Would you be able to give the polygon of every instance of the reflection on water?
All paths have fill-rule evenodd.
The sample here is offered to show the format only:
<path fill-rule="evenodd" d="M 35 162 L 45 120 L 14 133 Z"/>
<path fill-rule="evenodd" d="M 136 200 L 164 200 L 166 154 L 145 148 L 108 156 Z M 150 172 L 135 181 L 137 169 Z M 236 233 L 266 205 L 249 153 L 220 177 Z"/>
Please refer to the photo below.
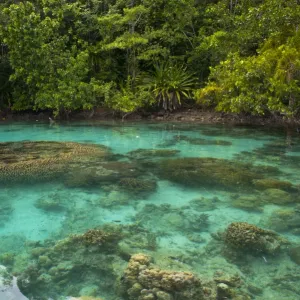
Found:
<path fill-rule="evenodd" d="M 89 299 L 122 300 L 259 299 L 298 299 L 300 295 L 299 281 L 300 277 L 300 137 L 293 131 L 244 127 L 232 127 L 186 124 L 121 124 L 114 123 L 49 125 L 20 123 L 0 125 L 0 264 L 5 266 L 10 274 L 17 276 L 19 289 L 30 299 Z"/>

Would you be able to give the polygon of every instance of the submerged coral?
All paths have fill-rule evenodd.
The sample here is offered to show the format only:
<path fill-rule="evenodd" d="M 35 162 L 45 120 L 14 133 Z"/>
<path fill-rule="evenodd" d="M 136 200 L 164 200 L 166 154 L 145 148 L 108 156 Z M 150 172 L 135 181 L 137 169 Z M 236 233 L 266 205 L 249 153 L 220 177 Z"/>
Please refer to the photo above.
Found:
<path fill-rule="evenodd" d="M 116 231 L 106 232 L 100 229 L 91 229 L 81 235 L 72 235 L 72 241 L 75 242 L 79 241 L 84 243 L 86 245 L 96 245 L 100 247 L 106 247 L 110 249 L 120 240 L 122 236 L 120 231 Z"/>
<path fill-rule="evenodd" d="M 162 270 L 150 264 L 151 260 L 148 256 L 141 254 L 134 254 L 131 258 L 122 278 L 122 283 L 124 290 L 124 296 L 129 300 L 164 299 L 198 300 L 204 299 L 201 281 L 196 276 L 189 272 L 182 272 Z"/>
<path fill-rule="evenodd" d="M 229 225 L 225 232 L 224 236 L 224 240 L 226 244 L 235 249 L 240 251 L 244 251 L 256 254 L 256 253 L 261 254 L 261 253 L 274 254 L 278 252 L 280 248 L 284 243 L 283 239 L 279 237 L 279 235 L 274 232 L 269 230 L 265 230 L 254 225 L 244 222 L 234 222 Z"/>
<path fill-rule="evenodd" d="M 44 196 L 38 199 L 37 200 L 34 205 L 37 208 L 46 211 L 58 212 L 64 210 L 65 208 L 63 200 L 60 195 L 56 193 L 53 193 L 44 198 Z"/>
<path fill-rule="evenodd" d="M 67 187 L 82 188 L 88 188 L 97 187 L 109 184 L 112 184 L 125 177 L 131 176 L 134 177 L 138 177 L 142 172 L 138 169 L 136 164 L 122 161 L 99 161 L 88 164 L 83 164 L 73 168 L 69 170 L 69 172 L 64 175 L 64 183 Z"/>
<path fill-rule="evenodd" d="M 157 186 L 157 185 L 156 181 L 149 179 L 142 179 L 130 177 L 125 177 L 120 180 L 118 184 L 121 189 L 137 195 L 148 195 L 156 190 Z"/>
<path fill-rule="evenodd" d="M 16 255 L 12 257 L 11 267 L 12 271 L 18 276 L 18 284 L 23 294 L 29 297 L 41 300 L 56 299 L 60 299 L 58 296 L 64 297 L 72 295 L 76 297 L 90 296 L 95 298 L 100 297 L 107 299 L 113 299 L 117 296 L 116 291 L 117 280 L 125 268 L 127 263 L 124 259 L 128 259 L 132 253 L 148 250 L 156 250 L 156 236 L 149 231 L 135 225 L 129 225 L 105 224 L 100 227 L 95 229 L 91 229 L 82 234 L 72 234 L 65 238 L 54 242 L 49 240 L 44 242 L 36 242 L 28 245 L 26 250 L 27 256 Z M 22 259 L 24 260 L 21 266 L 16 263 Z"/>
<path fill-rule="evenodd" d="M 192 210 L 189 210 L 188 207 L 181 208 L 170 206 L 172 205 L 165 204 L 158 206 L 151 204 L 147 204 L 137 213 L 134 219 L 135 221 L 140 222 L 142 221 L 144 225 L 157 231 L 159 231 L 163 228 L 171 228 L 170 232 L 171 231 L 179 231 L 185 234 L 189 235 L 194 232 L 199 232 L 207 230 L 209 223 L 209 215 L 202 213 L 196 213 Z"/>
<path fill-rule="evenodd" d="M 300 265 L 300 246 L 296 246 L 298 247 L 294 247 L 289 250 L 289 253 L 290 257 L 292 260 L 293 261 L 298 265 Z"/>
<path fill-rule="evenodd" d="M 205 280 L 201 279 L 191 272 L 186 271 L 165 270 L 152 263 L 152 257 L 140 253 L 132 255 L 120 281 L 121 293 L 126 300 L 176 300 L 214 300 L 219 299 L 250 300 L 251 298 L 243 289 L 243 282 L 237 274 L 231 275 L 221 271 L 220 269 L 215 273 L 213 278 L 209 278 L 205 277 Z"/>
<path fill-rule="evenodd" d="M 283 209 L 277 210 L 273 212 L 272 213 L 266 221 L 266 225 L 267 227 L 280 232 L 290 231 L 292 233 L 297 232 L 297 230 L 300 230 L 300 214 L 299 207 L 294 208 L 296 209 L 289 208 L 291 209 Z"/>
<path fill-rule="evenodd" d="M 263 210 L 264 209 L 260 206 L 264 205 L 264 202 L 262 198 L 258 195 L 253 193 L 254 194 L 248 195 L 240 195 L 242 196 L 236 195 L 232 195 L 231 200 L 231 206 L 236 208 L 248 211 L 258 212 L 262 212 Z"/>
<path fill-rule="evenodd" d="M 253 183 L 253 184 L 255 188 L 264 190 L 267 189 L 276 189 L 287 190 L 291 190 L 292 188 L 292 183 L 285 181 L 278 180 L 276 179 L 267 178 L 263 179 L 254 180 Z"/>
<path fill-rule="evenodd" d="M 0 182 L 7 182 L 11 183 L 18 182 L 38 182 L 58 178 L 66 173 L 77 164 L 81 164 L 103 159 L 109 155 L 109 151 L 106 147 L 98 145 L 84 144 L 69 142 L 23 141 L 25 142 L 18 142 L 0 143 Z"/>
<path fill-rule="evenodd" d="M 177 155 L 180 151 L 181 150 L 159 149 L 136 149 L 138 150 L 131 151 L 128 153 L 129 157 L 136 159 L 146 159 L 158 157 L 172 157 Z"/>
<path fill-rule="evenodd" d="M 185 141 L 193 145 L 208 145 L 225 146 L 231 146 L 232 144 L 233 143 L 229 141 L 216 139 L 217 140 L 211 140 L 200 138 L 195 138 L 187 136 L 180 136 L 180 140 Z"/>
<path fill-rule="evenodd" d="M 294 193 L 289 193 L 280 189 L 271 188 L 267 188 L 262 194 L 262 196 L 264 200 L 264 202 L 269 203 L 277 204 L 280 205 L 284 205 L 288 203 L 295 203 L 300 202 L 300 199 L 298 195 Z"/>
<path fill-rule="evenodd" d="M 7 221 L 9 221 L 14 210 L 14 209 L 10 203 L 3 202 L 2 204 L 0 201 L 0 227 L 4 226 Z"/>
<path fill-rule="evenodd" d="M 200 196 L 200 197 L 195 198 L 190 201 L 189 200 L 189 205 L 194 209 L 201 212 L 206 211 L 214 210 L 217 206 L 217 204 L 221 201 L 216 197 L 208 198 Z"/>
<path fill-rule="evenodd" d="M 27 264 L 23 269 L 13 270 L 18 276 L 18 285 L 23 294 L 31 298 L 43 300 L 51 298 L 58 299 L 58 295 L 63 296 L 73 295 L 77 297 L 90 296 L 97 298 L 111 292 L 114 287 L 117 276 L 125 268 L 125 262 L 117 254 L 117 250 L 116 245 L 120 239 L 119 230 L 115 227 L 109 229 L 105 228 L 90 230 L 83 234 L 79 235 L 72 235 L 55 243 L 47 241 L 41 247 L 41 243 L 38 243 L 36 248 L 33 248 L 29 256 L 26 260 Z M 94 287 L 89 289 L 86 287 Z"/>
<path fill-rule="evenodd" d="M 261 169 L 250 164 L 239 163 L 239 162 L 222 159 L 210 158 L 179 158 L 177 159 L 161 161 L 157 166 L 159 175 L 163 178 L 182 184 L 190 186 L 206 187 L 211 188 L 218 187 L 230 189 L 247 188 L 253 188 L 253 180 L 258 179 L 262 179 L 263 177 Z"/>
<path fill-rule="evenodd" d="M 106 186 L 105 189 L 108 188 L 108 191 L 103 198 L 102 196 L 97 202 L 101 207 L 108 208 L 114 207 L 115 208 L 121 205 L 127 205 L 132 199 L 129 194 L 127 194 L 122 191 L 117 190 L 117 187 L 115 186 Z"/>

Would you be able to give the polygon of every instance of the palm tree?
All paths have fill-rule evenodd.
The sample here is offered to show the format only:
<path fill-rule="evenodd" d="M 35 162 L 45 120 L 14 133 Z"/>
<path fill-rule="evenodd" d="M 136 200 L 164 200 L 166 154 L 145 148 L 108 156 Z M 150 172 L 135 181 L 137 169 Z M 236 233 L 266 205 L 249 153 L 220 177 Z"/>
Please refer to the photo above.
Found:
<path fill-rule="evenodd" d="M 175 64 L 172 64 L 169 62 L 165 63 L 154 65 L 154 71 L 150 73 L 144 78 L 144 85 L 151 90 L 159 104 L 166 110 L 170 110 L 171 111 L 177 109 L 181 104 L 183 98 L 189 98 L 192 91 L 196 84 L 196 79 L 193 74 L 189 74 L 186 69 L 186 67 Z"/>

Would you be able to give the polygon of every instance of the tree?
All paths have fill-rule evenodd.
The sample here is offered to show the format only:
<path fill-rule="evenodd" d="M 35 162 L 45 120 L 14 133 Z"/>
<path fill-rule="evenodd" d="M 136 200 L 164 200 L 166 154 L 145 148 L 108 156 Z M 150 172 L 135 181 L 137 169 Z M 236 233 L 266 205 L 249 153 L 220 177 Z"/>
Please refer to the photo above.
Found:
<path fill-rule="evenodd" d="M 284 44 L 279 45 L 271 38 L 267 41 L 257 55 L 244 58 L 240 57 L 238 53 L 233 54 L 219 65 L 211 69 L 210 81 L 207 86 L 196 93 L 196 97 L 200 103 L 207 103 L 216 105 L 217 109 L 221 111 L 234 112 L 248 112 L 254 114 L 279 113 L 291 116 L 297 114 L 300 108 L 300 51 L 300 35 L 296 31 L 294 36 L 287 39 Z"/>
<path fill-rule="evenodd" d="M 83 108 L 91 108 L 96 103 L 100 88 L 100 83 L 88 76 L 89 71 L 88 64 L 89 57 L 86 43 L 73 34 L 72 28 L 66 26 L 66 19 L 79 14 L 79 8 L 77 4 L 70 4 L 65 1 L 60 2 L 44 0 L 39 6 L 27 1 L 9 6 L 3 12 L 10 18 L 7 27 L 1 31 L 5 41 L 8 46 L 10 62 L 14 72 L 10 77 L 13 82 L 18 83 L 18 88 L 14 91 L 15 95 L 23 96 L 14 102 L 13 109 L 20 110 L 28 108 L 41 109 L 49 108 L 53 110 L 56 115 L 64 113 L 68 114 L 72 110 Z"/>

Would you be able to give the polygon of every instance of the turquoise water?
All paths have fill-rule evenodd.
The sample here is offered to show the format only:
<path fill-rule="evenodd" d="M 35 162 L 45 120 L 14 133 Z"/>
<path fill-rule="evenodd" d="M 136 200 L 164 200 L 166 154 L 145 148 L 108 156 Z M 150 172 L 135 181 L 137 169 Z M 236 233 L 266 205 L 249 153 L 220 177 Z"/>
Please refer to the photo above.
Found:
<path fill-rule="evenodd" d="M 175 294 L 170 298 L 149 298 L 121 292 L 122 276 L 131 255 L 138 253 L 150 255 L 162 270 L 190 271 L 204 281 L 213 281 L 220 272 L 229 278 L 239 277 L 241 284 L 232 287 L 229 279 L 227 284 L 243 296 L 229 295 L 217 299 L 299 299 L 300 252 L 297 247 L 300 243 L 300 136 L 293 130 L 258 127 L 238 127 L 168 123 L 73 123 L 65 124 L 15 123 L 0 125 L 1 158 L 0 223 L 0 262 L 11 273 L 19 278 L 18 283 L 24 295 L 31 299 L 66 299 L 70 297 L 91 296 L 107 300 L 124 299 L 175 299 Z M 280 251 L 248 251 L 247 247 L 237 249 L 227 242 L 223 234 L 232 222 L 245 222 L 267 229 L 276 231 L 285 241 Z M 113 240 L 86 240 L 85 232 L 95 228 L 113 235 Z M 215 299 L 212 295 L 202 299 Z M 69 149 L 63 148 L 68 141 Z"/>

